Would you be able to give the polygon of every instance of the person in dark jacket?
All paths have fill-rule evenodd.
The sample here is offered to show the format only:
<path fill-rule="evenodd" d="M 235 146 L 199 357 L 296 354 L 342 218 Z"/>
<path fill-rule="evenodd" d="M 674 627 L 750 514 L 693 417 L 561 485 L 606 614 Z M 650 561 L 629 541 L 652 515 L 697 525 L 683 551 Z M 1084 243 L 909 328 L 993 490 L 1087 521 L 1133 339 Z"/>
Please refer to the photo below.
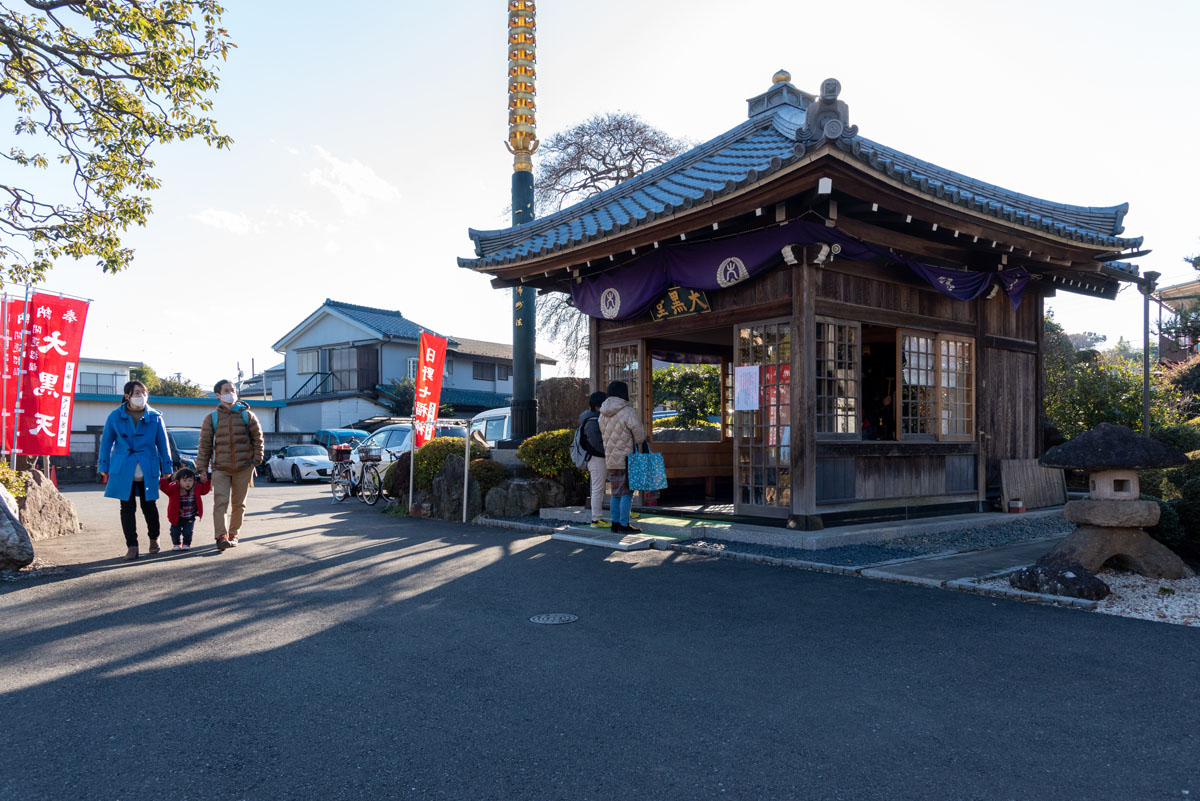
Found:
<path fill-rule="evenodd" d="M 147 525 L 151 554 L 159 552 L 160 521 L 156 502 L 159 491 L 159 477 L 171 472 L 171 459 L 165 425 L 161 413 L 149 406 L 146 386 L 141 381 L 129 381 L 124 386 L 123 403 L 108 415 L 101 439 L 97 471 L 106 482 L 105 497 L 116 498 L 121 502 L 120 517 L 127 549 L 124 559 L 129 562 L 138 559 L 139 549 L 136 528 L 136 507 L 139 502 Z"/>
<path fill-rule="evenodd" d="M 592 525 L 597 527 L 609 525 L 602 520 L 607 470 L 604 454 L 603 441 L 599 425 L 600 407 L 608 396 L 603 392 L 594 392 L 589 397 L 589 409 L 580 414 L 579 423 L 582 427 L 581 444 L 589 456 L 588 463 L 588 470 L 590 477 L 591 499 L 591 515 Z"/>

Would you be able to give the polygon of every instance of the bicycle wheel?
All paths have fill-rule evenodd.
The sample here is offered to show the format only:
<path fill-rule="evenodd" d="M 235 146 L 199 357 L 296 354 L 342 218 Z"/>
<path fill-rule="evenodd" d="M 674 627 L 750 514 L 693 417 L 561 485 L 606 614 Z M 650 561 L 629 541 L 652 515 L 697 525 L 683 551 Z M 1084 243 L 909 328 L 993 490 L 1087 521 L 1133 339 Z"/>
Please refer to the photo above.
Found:
<path fill-rule="evenodd" d="M 334 501 L 339 502 L 344 500 L 349 496 L 351 487 L 350 466 L 348 463 L 338 463 L 334 467 L 331 477 L 330 485 Z"/>
<path fill-rule="evenodd" d="M 375 465 L 366 465 L 363 470 L 362 481 L 360 491 L 360 500 L 369 505 L 374 505 L 379 499 L 381 492 L 381 481 L 379 471 Z"/>

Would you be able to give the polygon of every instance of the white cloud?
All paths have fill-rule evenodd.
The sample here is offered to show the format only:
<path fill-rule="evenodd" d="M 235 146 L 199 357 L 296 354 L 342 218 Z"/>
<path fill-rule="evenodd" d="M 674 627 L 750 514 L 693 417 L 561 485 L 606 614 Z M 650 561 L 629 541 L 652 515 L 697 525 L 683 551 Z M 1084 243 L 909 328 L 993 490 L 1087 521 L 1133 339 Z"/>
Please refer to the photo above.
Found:
<path fill-rule="evenodd" d="M 209 208 L 197 214 L 190 215 L 192 218 L 206 225 L 230 232 L 237 235 L 243 236 L 259 230 L 259 225 L 244 214 Z"/>
<path fill-rule="evenodd" d="M 390 203 L 397 201 L 401 195 L 399 189 L 376 174 L 371 168 L 356 160 L 344 161 L 329 153 L 319 146 L 314 146 L 314 150 L 328 166 L 311 170 L 305 174 L 310 183 L 328 190 L 334 195 L 348 216 L 360 216 L 366 214 L 372 201 Z"/>

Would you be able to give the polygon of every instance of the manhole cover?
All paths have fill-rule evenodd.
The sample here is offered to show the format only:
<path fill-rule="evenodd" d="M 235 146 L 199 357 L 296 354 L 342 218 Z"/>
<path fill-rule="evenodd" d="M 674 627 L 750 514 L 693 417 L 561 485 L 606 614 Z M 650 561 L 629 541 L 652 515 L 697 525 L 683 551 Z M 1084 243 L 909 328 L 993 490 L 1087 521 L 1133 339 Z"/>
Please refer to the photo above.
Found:
<path fill-rule="evenodd" d="M 574 622 L 578 620 L 578 616 L 572 614 L 562 613 L 552 613 L 548 614 L 542 614 L 536 615 L 530 618 L 531 622 L 539 624 L 562 624 Z"/>

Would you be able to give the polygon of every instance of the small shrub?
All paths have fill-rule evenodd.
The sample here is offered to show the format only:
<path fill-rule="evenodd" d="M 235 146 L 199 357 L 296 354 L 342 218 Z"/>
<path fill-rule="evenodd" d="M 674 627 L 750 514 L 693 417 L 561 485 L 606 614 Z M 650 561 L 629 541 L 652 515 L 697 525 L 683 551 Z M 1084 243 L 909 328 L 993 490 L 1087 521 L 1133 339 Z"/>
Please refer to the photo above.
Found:
<path fill-rule="evenodd" d="M 409 475 L 410 455 L 407 451 L 400 454 L 387 468 L 382 479 L 382 487 L 384 494 L 388 497 L 398 499 L 402 498 L 407 499 L 409 487 Z"/>
<path fill-rule="evenodd" d="M 1186 453 L 1200 450 L 1200 426 L 1189 422 L 1171 426 L 1156 430 L 1152 433 L 1152 438 Z"/>
<path fill-rule="evenodd" d="M 25 496 L 28 477 L 28 473 L 16 471 L 9 466 L 7 462 L 0 462 L 0 483 L 16 498 L 21 498 Z"/>
<path fill-rule="evenodd" d="M 418 489 L 432 490 L 434 476 L 443 468 L 448 455 L 463 455 L 465 442 L 462 437 L 440 437 L 432 440 L 417 449 L 415 459 L 415 484 Z M 486 457 L 488 448 L 480 443 L 472 442 L 470 454 L 473 460 Z"/>
<path fill-rule="evenodd" d="M 1174 505 L 1165 502 L 1158 498 L 1143 494 L 1140 499 L 1156 501 L 1160 508 L 1160 518 L 1157 524 L 1145 529 L 1150 536 L 1167 547 L 1176 550 L 1187 540 L 1186 530 Z"/>
<path fill-rule="evenodd" d="M 705 419 L 698 419 L 693 421 L 687 425 L 683 424 L 678 416 L 671 416 L 658 419 L 653 422 L 652 428 L 656 429 L 671 428 L 687 428 L 694 429 L 707 428 L 714 429 L 719 427 L 719 425 Z"/>
<path fill-rule="evenodd" d="M 675 427 L 678 419 L 677 416 L 658 418 L 653 421 L 652 426 L 654 429 Z"/>
<path fill-rule="evenodd" d="M 503 465 L 490 459 L 473 459 L 470 466 L 470 475 L 478 482 L 482 498 L 486 499 L 487 493 L 492 489 L 511 476 L 509 469 Z"/>
<path fill-rule="evenodd" d="M 586 474 L 576 468 L 570 458 L 570 447 L 575 433 L 575 429 L 562 429 L 555 431 L 543 432 L 530 437 L 519 446 L 517 456 L 525 465 L 537 475 L 560 481 L 565 472 L 572 472 L 581 480 Z"/>

